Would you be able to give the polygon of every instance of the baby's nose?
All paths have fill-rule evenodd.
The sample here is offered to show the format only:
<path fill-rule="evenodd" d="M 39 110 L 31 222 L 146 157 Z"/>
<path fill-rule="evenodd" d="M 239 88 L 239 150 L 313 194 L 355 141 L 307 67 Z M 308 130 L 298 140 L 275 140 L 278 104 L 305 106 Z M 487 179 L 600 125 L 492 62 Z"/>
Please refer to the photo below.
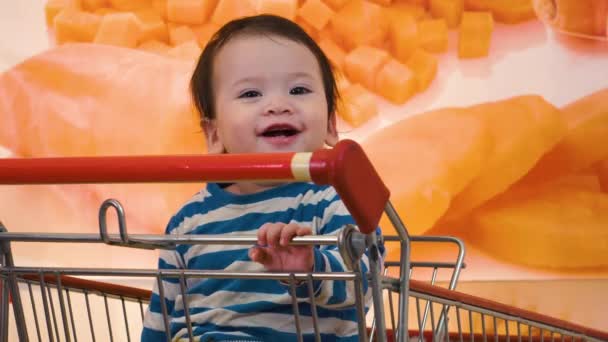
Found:
<path fill-rule="evenodd" d="M 293 113 L 293 108 L 291 104 L 285 99 L 280 98 L 282 99 L 276 98 L 278 99 L 273 99 L 266 107 L 264 112 L 268 115 L 272 115 L 289 114 Z"/>

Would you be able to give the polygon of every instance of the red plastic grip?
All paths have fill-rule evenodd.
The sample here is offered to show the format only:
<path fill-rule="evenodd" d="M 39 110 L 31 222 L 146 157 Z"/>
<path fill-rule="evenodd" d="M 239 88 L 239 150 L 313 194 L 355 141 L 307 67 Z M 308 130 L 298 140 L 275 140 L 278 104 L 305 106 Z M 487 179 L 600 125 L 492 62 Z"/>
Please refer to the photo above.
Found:
<path fill-rule="evenodd" d="M 368 234 L 376 230 L 385 207 L 389 199 L 390 193 L 361 147 L 355 142 L 351 140 L 342 140 L 332 149 L 316 151 L 311 158 L 310 169 L 312 179 L 317 184 L 329 184 L 335 188 L 347 208 L 355 220 L 361 232 Z"/>
<path fill-rule="evenodd" d="M 129 156 L 107 157 L 68 157 L 46 158 L 22 158 L 0 159 L 0 184 L 64 184 L 87 183 L 125 183 L 217 181 L 215 182 L 245 180 L 293 180 L 291 161 L 294 153 L 277 153 L 275 154 L 237 154 L 186 156 Z"/>

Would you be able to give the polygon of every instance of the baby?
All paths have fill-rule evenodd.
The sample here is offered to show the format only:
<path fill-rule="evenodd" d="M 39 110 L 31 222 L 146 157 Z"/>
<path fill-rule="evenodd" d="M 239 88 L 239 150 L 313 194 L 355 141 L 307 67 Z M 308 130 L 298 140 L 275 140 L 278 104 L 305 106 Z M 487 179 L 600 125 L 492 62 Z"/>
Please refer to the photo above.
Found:
<path fill-rule="evenodd" d="M 201 125 L 206 135 L 209 153 L 245 153 L 308 152 L 334 145 L 338 140 L 335 111 L 338 94 L 330 62 L 316 43 L 295 23 L 277 16 L 261 15 L 234 20 L 222 27 L 204 49 L 191 79 L 191 90 L 195 105 L 201 114 Z M 229 184 L 209 183 L 172 217 L 166 229 L 166 234 L 236 235 L 257 234 L 258 244 L 250 248 L 239 245 L 180 245 L 174 250 L 161 252 L 158 267 L 162 269 L 194 269 L 257 272 L 273 271 L 290 272 L 339 272 L 348 270 L 336 246 L 288 246 L 289 241 L 295 236 L 337 234 L 347 225 L 355 223 L 334 189 L 309 183 L 272 184 L 252 182 Z M 193 335 L 200 341 L 294 341 L 297 337 L 289 284 L 275 280 L 245 279 L 206 279 L 190 278 L 187 283 L 186 294 Z M 313 293 L 319 319 L 319 330 L 324 341 L 358 341 L 358 327 L 352 282 L 325 280 L 313 282 Z M 179 279 L 163 279 L 163 289 L 170 326 L 169 336 L 173 339 L 189 338 Z M 142 341 L 167 340 L 158 289 L 155 285 L 144 323 Z M 296 291 L 305 341 L 314 339 L 308 283 L 299 283 Z M 364 255 L 361 261 L 362 272 L 368 271 L 368 256 Z M 369 298 L 368 283 L 364 281 L 365 298 Z"/>

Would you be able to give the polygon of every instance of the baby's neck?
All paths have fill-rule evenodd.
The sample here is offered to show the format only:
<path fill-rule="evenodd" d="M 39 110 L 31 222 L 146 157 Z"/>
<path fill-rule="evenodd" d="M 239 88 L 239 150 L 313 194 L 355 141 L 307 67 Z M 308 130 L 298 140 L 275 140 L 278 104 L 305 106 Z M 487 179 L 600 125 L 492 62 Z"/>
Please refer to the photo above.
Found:
<path fill-rule="evenodd" d="M 251 194 L 259 192 L 281 185 L 283 183 L 263 183 L 243 182 L 235 183 L 228 186 L 225 190 L 235 194 L 245 195 L 246 194 Z"/>

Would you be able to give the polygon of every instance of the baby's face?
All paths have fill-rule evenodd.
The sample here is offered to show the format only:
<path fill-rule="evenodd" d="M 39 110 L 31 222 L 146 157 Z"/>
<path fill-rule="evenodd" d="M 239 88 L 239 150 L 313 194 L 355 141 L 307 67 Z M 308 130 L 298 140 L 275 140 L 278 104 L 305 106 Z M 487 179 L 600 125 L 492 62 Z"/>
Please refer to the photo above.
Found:
<path fill-rule="evenodd" d="M 303 45 L 281 37 L 257 35 L 247 35 L 234 38 L 221 48 L 214 59 L 213 83 L 216 119 L 206 125 L 209 152 L 220 153 L 225 149 L 229 153 L 278 152 L 296 152 L 311 151 L 323 147 L 325 142 L 332 144 L 336 141 L 335 119 L 328 120 L 327 104 L 319 65 L 314 55 Z"/>

